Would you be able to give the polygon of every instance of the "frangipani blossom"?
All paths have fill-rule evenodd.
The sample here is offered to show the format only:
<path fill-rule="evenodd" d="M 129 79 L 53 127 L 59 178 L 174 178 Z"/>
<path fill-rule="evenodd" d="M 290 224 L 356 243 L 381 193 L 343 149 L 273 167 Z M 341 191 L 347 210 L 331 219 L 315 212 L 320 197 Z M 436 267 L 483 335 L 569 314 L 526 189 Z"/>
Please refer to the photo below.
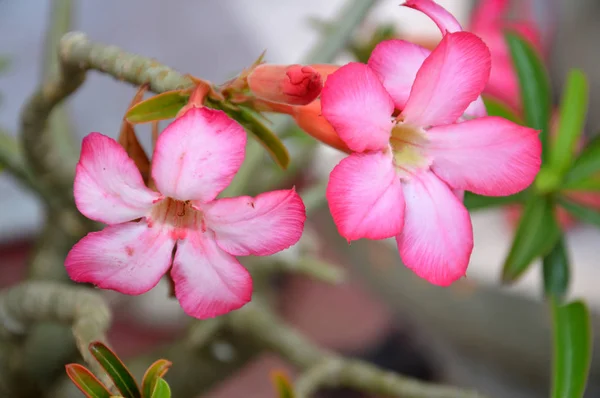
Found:
<path fill-rule="evenodd" d="M 540 167 L 541 145 L 536 131 L 497 117 L 481 117 L 466 121 L 462 115 L 483 91 L 490 73 L 490 54 L 484 43 L 473 34 L 459 31 L 456 27 L 454 32 L 447 31 L 439 45 L 429 55 L 416 45 L 399 40 L 383 41 L 373 52 L 368 64 L 350 63 L 329 76 L 321 95 L 322 114 L 353 153 L 338 164 L 331 173 L 327 191 L 327 197 L 333 218 L 341 234 L 350 241 L 362 238 L 379 239 L 395 237 L 403 263 L 418 275 L 434 284 L 446 286 L 465 275 L 473 245 L 473 234 L 469 215 L 462 203 L 462 192 L 468 190 L 478 194 L 494 196 L 510 195 L 527 188 L 533 181 Z M 429 6 L 428 12 L 440 20 L 447 12 L 431 1 L 411 1 L 406 4 Z M 396 108 L 402 111 L 396 119 L 391 118 Z M 417 65 L 414 75 L 409 70 Z"/>
<path fill-rule="evenodd" d="M 217 195 L 230 183 L 244 159 L 246 134 L 242 127 L 222 112 L 202 107 L 190 109 L 168 126 L 157 140 L 152 161 L 151 175 L 159 192 L 146 187 L 136 166 L 116 140 L 94 132 L 84 139 L 75 179 L 74 192 L 77 207 L 88 218 L 108 224 L 103 231 L 90 233 L 74 246 L 68 255 L 65 264 L 68 274 L 74 281 L 92 283 L 101 288 L 115 290 L 125 294 L 136 295 L 144 293 L 153 288 L 168 271 L 174 282 L 175 294 L 186 313 L 199 319 L 213 317 L 241 307 L 252 298 L 252 281 L 248 272 L 234 256 L 269 255 L 294 245 L 301 237 L 305 219 L 305 208 L 298 194 L 292 189 L 264 193 L 254 198 L 244 197 L 216 199 Z"/>

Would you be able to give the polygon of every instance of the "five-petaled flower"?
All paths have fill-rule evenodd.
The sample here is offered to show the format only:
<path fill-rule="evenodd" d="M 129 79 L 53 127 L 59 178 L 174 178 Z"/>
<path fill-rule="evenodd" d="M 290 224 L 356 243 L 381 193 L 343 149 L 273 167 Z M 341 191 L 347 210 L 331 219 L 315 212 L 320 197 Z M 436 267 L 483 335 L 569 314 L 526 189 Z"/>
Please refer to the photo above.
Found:
<path fill-rule="evenodd" d="M 326 193 L 332 215 L 340 233 L 350 241 L 362 238 L 379 239 L 395 237 L 403 263 L 418 275 L 437 285 L 446 286 L 465 275 L 473 246 L 473 235 L 470 217 L 461 200 L 464 190 L 484 195 L 500 196 L 513 194 L 529 187 L 540 168 L 541 145 L 536 130 L 520 126 L 502 118 L 486 116 L 479 97 L 490 75 L 490 53 L 485 44 L 475 35 L 462 31 L 458 22 L 444 9 L 430 0 L 411 0 L 404 5 L 419 9 L 431 16 L 445 34 L 441 42 L 431 53 L 420 46 L 400 40 L 391 40 L 380 43 L 373 52 L 367 65 L 359 63 L 347 64 L 328 77 L 321 95 L 322 113 L 352 152 L 335 167 L 331 174 Z M 400 112 L 394 120 L 395 108 Z"/>
<path fill-rule="evenodd" d="M 246 134 L 242 127 L 220 111 L 203 108 L 192 108 L 168 126 L 158 138 L 152 160 L 152 177 L 159 192 L 146 187 L 136 166 L 116 140 L 94 132 L 84 139 L 80 161 L 77 166 L 74 191 L 77 208 L 88 218 L 109 224 L 103 231 L 90 233 L 72 248 L 65 263 L 68 274 L 74 281 L 93 283 L 99 287 L 133 295 L 142 294 L 155 286 L 168 270 L 174 282 L 175 294 L 186 313 L 197 318 L 213 317 L 241 307 L 252 298 L 252 280 L 248 272 L 234 256 L 270 255 L 296 244 L 302 234 L 305 218 L 305 209 L 301 199 L 294 189 L 263 193 L 254 198 L 244 197 L 216 199 L 217 195 L 230 183 L 244 159 Z"/>

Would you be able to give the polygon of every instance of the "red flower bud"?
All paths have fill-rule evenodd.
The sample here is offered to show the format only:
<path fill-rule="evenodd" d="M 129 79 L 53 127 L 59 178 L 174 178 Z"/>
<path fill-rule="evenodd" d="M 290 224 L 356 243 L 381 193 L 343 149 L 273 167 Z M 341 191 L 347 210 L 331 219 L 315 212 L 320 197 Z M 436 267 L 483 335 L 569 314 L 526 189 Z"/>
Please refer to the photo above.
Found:
<path fill-rule="evenodd" d="M 321 76 L 315 69 L 309 66 L 295 65 L 281 65 L 263 64 L 256 67 L 250 74 L 247 79 L 250 90 L 258 97 L 266 101 L 296 105 L 305 105 L 310 103 L 317 98 L 320 94 L 323 84 Z"/>

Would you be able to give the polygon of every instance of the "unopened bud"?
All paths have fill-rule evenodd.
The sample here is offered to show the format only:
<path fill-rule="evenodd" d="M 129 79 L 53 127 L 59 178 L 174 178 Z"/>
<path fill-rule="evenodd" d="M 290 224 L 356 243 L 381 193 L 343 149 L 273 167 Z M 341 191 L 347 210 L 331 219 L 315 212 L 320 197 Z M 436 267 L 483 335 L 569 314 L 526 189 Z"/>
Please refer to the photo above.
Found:
<path fill-rule="evenodd" d="M 331 64 L 313 64 L 309 66 L 315 69 L 321 76 L 322 81 L 323 79 L 323 85 L 324 85 L 329 75 L 330 75 L 336 71 L 340 68 L 340 66 Z"/>
<path fill-rule="evenodd" d="M 293 116 L 298 126 L 310 135 L 325 144 L 342 151 L 350 153 L 350 151 L 345 143 L 342 141 L 329 122 L 322 116 L 320 100 L 316 100 L 305 106 L 294 107 L 294 111 Z"/>
<path fill-rule="evenodd" d="M 250 90 L 258 97 L 264 100 L 272 102 L 283 103 L 291 105 L 307 105 L 316 99 L 320 94 L 323 84 L 321 76 L 315 69 L 309 66 L 295 65 L 283 65 L 261 64 L 254 69 L 250 74 L 247 79 Z"/>

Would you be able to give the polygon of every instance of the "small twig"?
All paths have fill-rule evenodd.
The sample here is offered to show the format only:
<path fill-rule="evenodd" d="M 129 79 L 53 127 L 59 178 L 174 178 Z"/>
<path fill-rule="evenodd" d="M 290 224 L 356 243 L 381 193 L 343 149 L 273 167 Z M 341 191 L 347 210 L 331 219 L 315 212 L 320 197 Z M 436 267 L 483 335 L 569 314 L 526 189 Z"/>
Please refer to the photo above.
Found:
<path fill-rule="evenodd" d="M 297 380 L 295 387 L 297 398 L 308 398 L 322 387 L 348 387 L 378 395 L 406 398 L 485 398 L 482 394 L 472 391 L 461 390 L 453 387 L 439 386 L 428 384 L 401 376 L 395 373 L 382 370 L 371 364 L 360 361 L 331 357 L 310 368 Z"/>
<path fill-rule="evenodd" d="M 335 354 L 319 348 L 305 338 L 295 330 L 286 325 L 267 309 L 256 302 L 252 302 L 236 312 L 230 314 L 228 321 L 233 330 L 260 346 L 277 353 L 300 369 L 308 372 L 300 383 L 300 393 L 310 393 L 320 386 L 350 387 L 358 390 L 372 393 L 405 398 L 485 398 L 482 394 L 472 391 L 427 383 L 386 371 L 366 362 L 341 358 Z M 307 395 L 299 395 L 299 398 L 307 398 Z"/>
<path fill-rule="evenodd" d="M 41 196 L 48 201 L 52 200 L 52 196 L 39 185 L 33 172 L 25 162 L 23 152 L 18 141 L 12 137 L 6 132 L 0 130 L 0 166 L 5 168 L 21 183 L 25 186 Z"/>

